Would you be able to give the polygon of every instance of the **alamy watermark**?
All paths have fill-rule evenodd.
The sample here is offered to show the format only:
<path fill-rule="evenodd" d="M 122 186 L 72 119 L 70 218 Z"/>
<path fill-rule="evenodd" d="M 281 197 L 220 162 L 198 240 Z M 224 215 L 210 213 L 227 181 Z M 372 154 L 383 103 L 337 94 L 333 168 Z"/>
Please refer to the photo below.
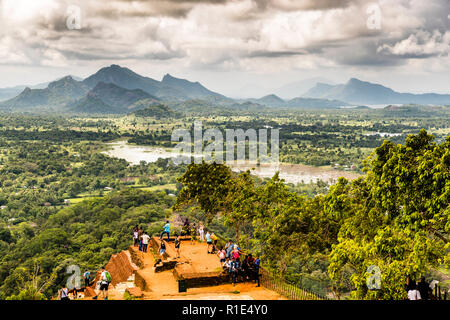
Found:
<path fill-rule="evenodd" d="M 216 128 L 210 128 L 203 131 L 202 121 L 195 121 L 192 131 L 185 129 L 177 129 L 172 132 L 171 141 L 178 143 L 173 151 L 176 155 L 173 160 L 175 165 L 183 163 L 189 164 L 193 161 L 198 164 L 204 161 L 209 162 L 213 161 L 217 163 L 230 163 L 236 161 L 246 161 L 273 166 L 278 166 L 279 162 L 279 129 L 267 127 L 256 130 L 252 128 L 245 131 L 242 129 L 225 129 L 225 138 L 222 131 Z M 270 132 L 270 141 L 269 138 L 269 130 Z M 193 131 L 193 138 L 191 133 Z"/>

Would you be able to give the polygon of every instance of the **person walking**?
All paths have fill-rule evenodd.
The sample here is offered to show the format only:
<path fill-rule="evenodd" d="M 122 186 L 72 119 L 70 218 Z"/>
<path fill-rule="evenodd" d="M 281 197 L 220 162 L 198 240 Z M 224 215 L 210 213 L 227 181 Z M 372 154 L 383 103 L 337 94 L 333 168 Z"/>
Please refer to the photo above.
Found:
<path fill-rule="evenodd" d="M 149 243 L 150 237 L 145 231 L 142 236 L 142 250 L 145 254 L 147 252 L 147 248 Z"/>
<path fill-rule="evenodd" d="M 110 273 L 103 267 L 101 268 L 100 283 L 100 289 L 99 287 L 100 293 L 101 293 L 104 300 L 108 300 L 108 289 L 112 279 Z M 97 300 L 99 293 L 97 296 L 93 297 L 93 299 Z"/>
<path fill-rule="evenodd" d="M 166 221 L 166 223 L 163 228 L 165 229 L 162 232 L 160 236 L 160 240 L 164 239 L 163 238 L 163 235 L 166 234 L 167 236 L 167 240 L 169 243 L 170 239 L 170 225 L 169 221 Z"/>
<path fill-rule="evenodd" d="M 177 256 L 176 258 L 180 258 L 181 257 L 180 254 L 180 245 L 181 239 L 180 241 L 180 236 L 176 235 L 174 236 L 176 236 L 175 243 L 175 248 Z"/>

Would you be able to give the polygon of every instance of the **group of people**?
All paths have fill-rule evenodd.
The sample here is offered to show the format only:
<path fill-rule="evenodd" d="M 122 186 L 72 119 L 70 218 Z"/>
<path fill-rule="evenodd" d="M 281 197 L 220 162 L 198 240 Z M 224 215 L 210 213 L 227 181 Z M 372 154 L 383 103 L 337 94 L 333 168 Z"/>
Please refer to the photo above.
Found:
<path fill-rule="evenodd" d="M 102 294 L 102 298 L 105 300 L 108 300 L 108 289 L 110 284 L 112 280 L 110 273 L 102 266 L 99 280 L 96 288 L 100 293 L 93 297 L 94 300 L 98 299 L 99 294 Z M 58 299 L 64 301 L 70 300 L 70 293 L 74 299 L 77 298 L 78 293 L 82 288 L 74 288 L 70 290 L 67 288 L 66 284 L 63 284 L 58 292 Z M 84 288 L 90 287 L 91 283 L 96 278 L 92 278 L 90 271 L 86 270 L 83 275 L 84 284 Z"/>
<path fill-rule="evenodd" d="M 252 254 L 248 254 L 241 258 L 242 254 L 241 250 L 238 245 L 233 243 L 231 239 L 229 239 L 225 246 L 220 249 L 217 254 L 222 264 L 223 269 L 221 273 L 227 272 L 231 275 L 231 279 L 234 287 L 239 280 L 244 281 L 252 280 L 257 281 L 259 287 L 259 276 L 260 262 L 261 262 L 259 257 L 254 258 Z"/>
<path fill-rule="evenodd" d="M 408 296 L 408 300 L 428 300 L 432 298 L 433 296 L 432 290 L 428 282 L 426 282 L 425 277 L 421 277 L 420 281 L 417 283 L 408 276 L 406 279 L 405 291 L 406 289 Z"/>
<path fill-rule="evenodd" d="M 133 229 L 133 245 L 138 247 L 140 252 L 147 252 L 148 246 L 150 240 L 150 236 L 144 231 L 142 227 L 135 226 Z"/>

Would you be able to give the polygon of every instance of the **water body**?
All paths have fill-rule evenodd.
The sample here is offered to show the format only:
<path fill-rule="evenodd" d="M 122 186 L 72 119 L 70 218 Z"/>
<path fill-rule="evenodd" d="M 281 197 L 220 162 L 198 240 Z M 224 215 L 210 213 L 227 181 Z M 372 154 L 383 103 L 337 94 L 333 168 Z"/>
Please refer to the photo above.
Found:
<path fill-rule="evenodd" d="M 280 163 L 279 165 L 263 164 L 259 166 L 248 161 L 234 161 L 236 162 L 227 163 L 234 172 L 250 170 L 252 174 L 262 178 L 272 178 L 276 171 L 279 171 L 280 178 L 284 179 L 288 183 L 305 183 L 314 182 L 321 180 L 327 182 L 335 182 L 340 177 L 344 177 L 350 180 L 357 178 L 359 175 L 353 172 L 337 170 L 327 167 L 317 167 L 298 164 L 290 164 Z M 150 163 L 155 162 L 160 158 L 168 159 L 177 157 L 176 153 L 166 149 L 148 146 L 139 146 L 128 144 L 126 140 L 121 140 L 105 144 L 108 146 L 108 150 L 103 152 L 109 156 L 124 159 L 134 165 L 138 165 L 142 161 Z M 190 156 L 185 153 L 184 156 Z"/>

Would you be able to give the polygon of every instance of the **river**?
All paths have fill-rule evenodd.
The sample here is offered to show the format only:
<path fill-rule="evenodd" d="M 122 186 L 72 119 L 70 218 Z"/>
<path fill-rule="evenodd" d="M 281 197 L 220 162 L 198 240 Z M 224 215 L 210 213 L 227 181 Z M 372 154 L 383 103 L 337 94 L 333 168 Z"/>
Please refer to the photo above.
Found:
<path fill-rule="evenodd" d="M 317 167 L 299 164 L 288 164 L 282 163 L 277 166 L 266 164 L 262 164 L 258 167 L 253 163 L 236 161 L 232 163 L 227 163 L 235 172 L 244 171 L 250 169 L 252 174 L 262 178 L 272 178 L 276 171 L 279 171 L 280 178 L 284 179 L 288 183 L 307 183 L 321 180 L 325 182 L 334 182 L 341 176 L 351 180 L 357 178 L 359 175 L 353 172 L 337 170 L 329 167 Z M 105 144 L 108 146 L 108 150 L 103 152 L 109 156 L 124 159 L 134 165 L 138 165 L 141 161 L 150 162 L 155 162 L 160 158 L 175 158 L 177 155 L 169 150 L 148 146 L 140 146 L 129 144 L 125 140 L 121 140 Z"/>

